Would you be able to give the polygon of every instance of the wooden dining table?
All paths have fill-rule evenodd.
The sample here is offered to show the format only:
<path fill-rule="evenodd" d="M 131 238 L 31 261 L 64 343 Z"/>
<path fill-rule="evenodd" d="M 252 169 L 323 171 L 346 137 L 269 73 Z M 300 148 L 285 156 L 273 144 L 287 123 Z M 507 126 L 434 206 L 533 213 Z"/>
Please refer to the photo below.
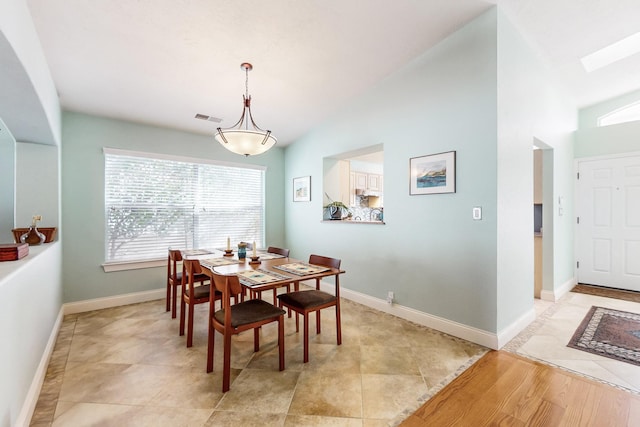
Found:
<path fill-rule="evenodd" d="M 238 275 L 241 284 L 249 293 L 253 297 L 265 291 L 271 290 L 293 284 L 297 291 L 299 282 L 319 278 L 335 276 L 345 273 L 344 270 L 309 264 L 304 261 L 258 250 L 259 263 L 252 263 L 250 256 L 243 260 L 236 257 L 226 257 L 217 253 L 196 255 L 202 266 L 223 275 Z"/>

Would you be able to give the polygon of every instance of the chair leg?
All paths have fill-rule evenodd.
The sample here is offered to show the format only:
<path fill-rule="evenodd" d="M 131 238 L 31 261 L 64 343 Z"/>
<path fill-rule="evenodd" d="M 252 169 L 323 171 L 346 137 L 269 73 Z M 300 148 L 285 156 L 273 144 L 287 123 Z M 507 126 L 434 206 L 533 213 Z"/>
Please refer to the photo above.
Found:
<path fill-rule="evenodd" d="M 173 283 L 172 288 L 172 318 L 176 318 L 177 304 L 177 289 L 179 285 Z"/>
<path fill-rule="evenodd" d="M 215 330 L 211 324 L 211 321 L 209 321 L 208 343 L 207 352 L 207 365 L 206 372 L 209 373 L 213 371 L 213 360 L 214 352 L 215 334 Z"/>
<path fill-rule="evenodd" d="M 181 298 L 180 309 L 180 331 L 179 335 L 182 336 L 184 335 L 185 321 L 185 303 L 183 298 Z"/>
<path fill-rule="evenodd" d="M 291 318 L 292 316 L 292 311 L 289 307 L 288 309 L 288 318 Z M 287 284 L 286 287 L 286 292 L 289 293 L 290 293 L 290 284 Z"/>
<path fill-rule="evenodd" d="M 187 335 L 187 347 L 192 347 L 193 335 L 194 312 L 194 305 L 190 301 L 189 306 L 188 314 Z"/>
<path fill-rule="evenodd" d="M 279 357 L 279 370 L 282 371 L 285 369 L 285 350 L 284 345 L 285 347 L 284 338 L 284 315 L 281 315 L 278 320 L 278 335 Z"/>
<path fill-rule="evenodd" d="M 166 312 L 170 311 L 171 293 L 171 286 L 169 282 L 169 279 L 167 279 L 166 290 Z"/>
<path fill-rule="evenodd" d="M 225 392 L 230 389 L 230 363 L 231 341 L 231 334 L 225 333 L 223 335 L 224 347 L 223 351 L 224 355 L 223 366 L 223 384 L 222 391 Z"/>
<path fill-rule="evenodd" d="M 259 350 L 259 335 L 260 327 L 256 327 L 255 329 L 254 327 L 254 352 L 258 352 Z"/>
<path fill-rule="evenodd" d="M 306 312 L 303 317 L 304 317 L 303 323 L 304 331 L 304 341 L 303 346 L 304 350 L 303 355 L 303 363 L 307 363 L 308 362 L 309 344 L 309 314 L 310 313 Z"/>
<path fill-rule="evenodd" d="M 336 313 L 336 323 L 337 345 L 341 345 L 342 340 L 341 337 L 341 318 L 339 301 L 335 307 Z"/>
<path fill-rule="evenodd" d="M 322 311 L 318 310 L 316 312 L 316 333 L 319 334 L 321 333 L 321 312 Z"/>

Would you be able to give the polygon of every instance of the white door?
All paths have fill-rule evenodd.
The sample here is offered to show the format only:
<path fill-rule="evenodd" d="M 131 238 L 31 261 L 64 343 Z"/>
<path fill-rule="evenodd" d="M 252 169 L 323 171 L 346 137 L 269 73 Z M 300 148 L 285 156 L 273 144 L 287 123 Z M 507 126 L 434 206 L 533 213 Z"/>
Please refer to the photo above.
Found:
<path fill-rule="evenodd" d="M 578 219 L 577 240 L 578 282 L 617 288 L 640 291 L 640 156 L 627 157 L 578 162 L 577 209 Z"/>

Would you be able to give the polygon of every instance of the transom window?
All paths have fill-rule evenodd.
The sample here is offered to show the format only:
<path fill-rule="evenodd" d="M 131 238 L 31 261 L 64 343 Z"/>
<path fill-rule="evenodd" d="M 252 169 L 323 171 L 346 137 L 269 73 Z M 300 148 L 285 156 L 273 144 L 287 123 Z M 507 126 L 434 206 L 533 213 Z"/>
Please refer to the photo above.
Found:
<path fill-rule="evenodd" d="M 200 161 L 196 159 L 172 157 L 105 148 L 105 263 L 116 263 L 156 260 L 166 258 L 168 248 L 193 249 L 226 247 L 227 237 L 233 242 L 248 241 L 260 246 L 264 240 L 264 191 L 265 167 Z"/>
<path fill-rule="evenodd" d="M 598 127 L 606 126 L 640 120 L 640 101 L 627 105 L 621 108 L 620 108 L 598 118 Z"/>

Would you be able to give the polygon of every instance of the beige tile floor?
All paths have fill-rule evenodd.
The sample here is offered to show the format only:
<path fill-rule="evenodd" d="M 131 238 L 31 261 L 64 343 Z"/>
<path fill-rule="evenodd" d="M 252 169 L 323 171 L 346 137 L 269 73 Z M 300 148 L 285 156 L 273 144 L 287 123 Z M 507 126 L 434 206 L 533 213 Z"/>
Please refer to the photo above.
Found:
<path fill-rule="evenodd" d="M 231 390 L 224 395 L 221 391 L 222 342 L 217 334 L 213 373 L 206 375 L 207 304 L 199 305 L 196 311 L 193 347 L 187 350 L 184 337 L 178 336 L 178 321 L 164 311 L 164 300 L 150 302 L 66 316 L 61 328 L 31 426 L 300 426 L 355 426 L 370 427 L 396 425 L 486 352 L 485 348 L 346 300 L 342 302 L 343 345 L 337 347 L 335 335 L 335 311 L 323 310 L 321 335 L 311 334 L 310 361 L 303 365 L 301 334 L 296 334 L 294 318 L 286 319 L 286 370 L 278 371 L 275 325 L 268 325 L 261 330 L 261 350 L 253 353 L 253 333 L 247 332 L 233 338 Z"/>
<path fill-rule="evenodd" d="M 251 332 L 233 338 L 231 391 L 221 394 L 221 344 L 217 335 L 214 373 L 205 374 L 206 338 L 206 304 L 197 308 L 194 348 L 186 349 L 184 337 L 178 337 L 178 321 L 164 311 L 163 300 L 67 316 L 63 322 L 31 426 L 181 426 L 297 426 L 357 426 L 370 427 L 397 424 L 484 354 L 487 349 L 348 301 L 343 301 L 343 346 L 336 346 L 334 312 L 323 313 L 323 334 L 312 337 L 309 364 L 302 364 L 301 336 L 295 333 L 294 319 L 288 319 L 286 326 L 286 371 L 278 372 L 274 328 L 266 327 L 262 331 L 260 352 L 253 353 Z M 503 349 L 640 394 L 640 367 L 565 347 L 571 336 L 592 305 L 640 313 L 640 304 L 583 294 L 569 293 L 556 304 L 535 299 L 537 319 Z"/>
<path fill-rule="evenodd" d="M 591 307 L 595 305 L 629 312 L 640 313 L 640 303 L 570 292 L 555 304 L 535 299 L 538 319 L 503 349 L 511 351 L 528 358 L 535 359 L 615 386 L 636 394 L 640 394 L 640 366 L 634 365 L 567 347 L 567 344 Z"/>

